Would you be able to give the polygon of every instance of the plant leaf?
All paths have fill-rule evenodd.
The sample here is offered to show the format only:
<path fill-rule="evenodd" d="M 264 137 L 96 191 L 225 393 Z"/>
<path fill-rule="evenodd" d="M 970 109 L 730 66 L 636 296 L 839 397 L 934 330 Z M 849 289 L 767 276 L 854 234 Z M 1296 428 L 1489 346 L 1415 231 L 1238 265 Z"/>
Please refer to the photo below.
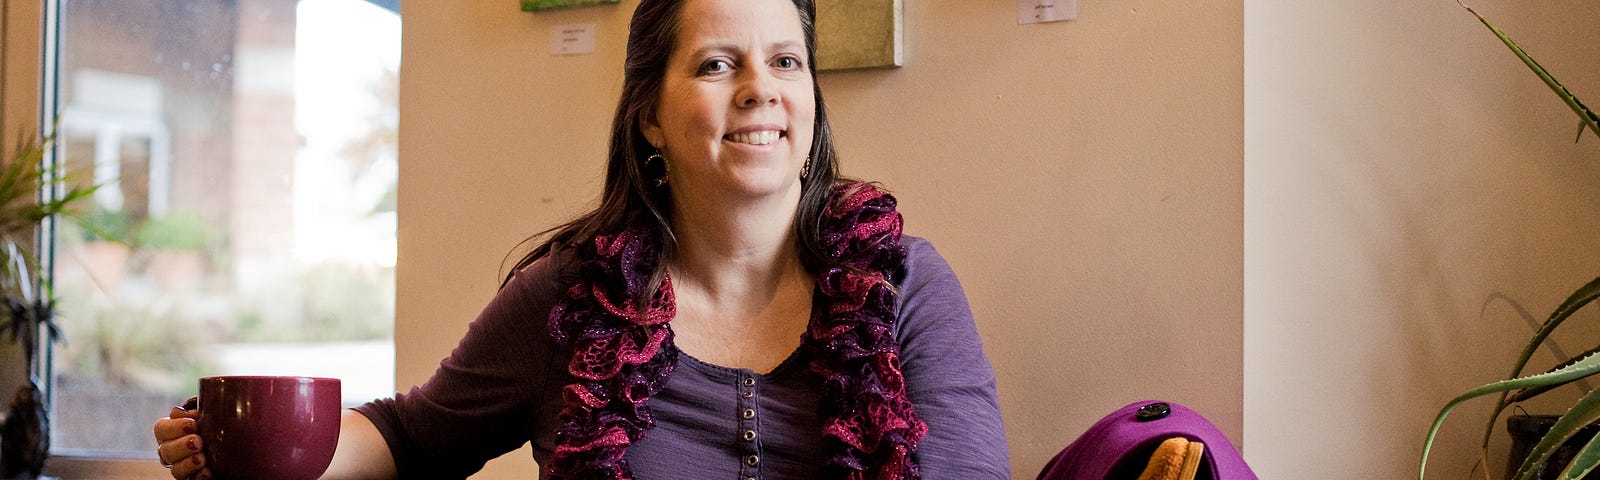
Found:
<path fill-rule="evenodd" d="M 1419 469 L 1419 479 L 1425 478 L 1426 462 L 1433 442 L 1445 419 L 1454 408 L 1467 400 L 1486 395 L 1556 383 L 1564 383 L 1600 372 L 1600 355 L 1591 355 L 1568 367 L 1551 372 L 1500 381 L 1479 387 L 1452 399 L 1438 414 L 1426 438 L 1421 463 Z M 1590 396 L 1600 398 L 1600 389 L 1590 392 Z M 1600 400 L 1596 400 L 1595 410 L 1600 413 Z"/>
<path fill-rule="evenodd" d="M 1577 480 L 1581 479 L 1600 464 L 1600 435 L 1591 439 L 1571 460 L 1558 478 L 1558 480 Z"/>
<path fill-rule="evenodd" d="M 1513 404 L 1531 399 L 1539 395 L 1554 389 L 1565 385 L 1549 385 L 1521 390 L 1512 395 L 1504 402 L 1504 406 L 1508 407 Z M 1595 348 L 1572 357 L 1561 364 L 1551 368 L 1544 373 L 1548 373 L 1566 367 L 1575 363 L 1583 358 L 1600 352 L 1600 346 L 1596 346 Z M 1590 390 L 1586 388 L 1583 390 Z"/>
<path fill-rule="evenodd" d="M 1458 4 L 1465 8 L 1475 16 L 1499 38 L 1538 76 L 1569 106 L 1596 135 L 1600 137 L 1600 118 L 1581 102 L 1575 96 L 1505 34 L 1492 24 L 1484 17 L 1458 0 Z"/>
<path fill-rule="evenodd" d="M 1519 377 L 1534 353 L 1553 331 L 1576 311 L 1600 297 L 1600 276 L 1574 292 L 1554 311 L 1523 349 L 1507 378 Z M 1482 445 L 1486 449 L 1493 433 L 1495 425 L 1500 415 L 1508 405 L 1507 394 L 1502 393 L 1486 425 Z"/>
<path fill-rule="evenodd" d="M 1514 480 L 1527 480 L 1536 472 L 1538 467 L 1547 461 L 1554 452 L 1582 428 L 1600 419 L 1600 389 L 1589 392 L 1555 422 L 1550 429 L 1530 451 L 1514 477 Z M 1599 453 L 1590 453 L 1589 457 L 1596 457 Z M 1595 458 L 1589 460 L 1591 466 Z"/>

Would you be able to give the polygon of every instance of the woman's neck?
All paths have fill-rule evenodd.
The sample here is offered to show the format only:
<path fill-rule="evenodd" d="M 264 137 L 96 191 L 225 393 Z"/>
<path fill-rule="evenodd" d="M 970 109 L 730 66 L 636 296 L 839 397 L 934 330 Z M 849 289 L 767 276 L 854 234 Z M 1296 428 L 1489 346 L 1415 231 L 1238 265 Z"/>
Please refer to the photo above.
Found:
<path fill-rule="evenodd" d="M 769 201 L 753 202 L 730 202 L 718 199 L 674 198 L 674 232 L 676 243 L 670 266 L 674 279 L 674 288 L 688 288 L 700 291 L 715 301 L 773 289 L 784 279 L 797 274 L 804 275 L 793 230 L 793 221 L 800 191 L 797 187 L 792 193 Z"/>

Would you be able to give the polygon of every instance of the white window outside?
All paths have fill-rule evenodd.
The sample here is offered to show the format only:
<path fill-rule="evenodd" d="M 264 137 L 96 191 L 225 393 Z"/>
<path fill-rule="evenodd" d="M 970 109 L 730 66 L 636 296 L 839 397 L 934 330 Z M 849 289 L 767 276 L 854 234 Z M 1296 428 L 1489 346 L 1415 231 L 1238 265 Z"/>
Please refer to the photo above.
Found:
<path fill-rule="evenodd" d="M 341 377 L 349 405 L 393 393 L 396 140 L 400 22 L 391 2 L 349 0 L 58 0 L 61 14 L 58 66 L 62 160 L 79 182 L 101 184 L 86 212 L 88 228 L 61 221 L 55 237 L 57 312 L 67 343 L 53 350 L 52 454 L 152 458 L 151 422 L 195 391 L 197 377 L 227 374 L 289 374 Z"/>

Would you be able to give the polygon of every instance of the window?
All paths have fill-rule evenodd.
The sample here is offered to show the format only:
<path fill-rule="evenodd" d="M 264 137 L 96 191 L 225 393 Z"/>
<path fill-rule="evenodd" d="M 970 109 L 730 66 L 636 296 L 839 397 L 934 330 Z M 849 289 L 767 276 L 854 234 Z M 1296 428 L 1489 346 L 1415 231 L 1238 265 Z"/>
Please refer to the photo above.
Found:
<path fill-rule="evenodd" d="M 227 374 L 293 374 L 341 377 L 347 404 L 392 394 L 397 106 L 400 24 L 394 0 L 56 0 L 60 7 L 58 74 L 61 160 L 79 182 L 100 185 L 80 224 L 60 222 L 56 231 L 54 280 L 60 323 L 68 342 L 53 351 L 52 451 L 57 455 L 152 457 L 149 422 L 195 392 L 197 377 Z"/>

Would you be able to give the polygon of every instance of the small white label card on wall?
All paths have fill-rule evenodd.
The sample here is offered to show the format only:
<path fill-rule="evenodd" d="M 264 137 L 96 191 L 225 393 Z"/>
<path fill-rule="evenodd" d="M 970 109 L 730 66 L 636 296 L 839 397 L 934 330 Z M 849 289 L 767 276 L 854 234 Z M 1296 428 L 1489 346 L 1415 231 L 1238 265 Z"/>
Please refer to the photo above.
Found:
<path fill-rule="evenodd" d="M 594 53 L 596 47 L 595 34 L 597 24 L 591 23 L 569 24 L 555 25 L 551 27 L 551 55 L 581 55 Z"/>
<path fill-rule="evenodd" d="M 1065 21 L 1075 19 L 1077 15 L 1076 6 L 1076 0 L 1019 0 L 1018 9 L 1018 24 L 1024 24 Z"/>

